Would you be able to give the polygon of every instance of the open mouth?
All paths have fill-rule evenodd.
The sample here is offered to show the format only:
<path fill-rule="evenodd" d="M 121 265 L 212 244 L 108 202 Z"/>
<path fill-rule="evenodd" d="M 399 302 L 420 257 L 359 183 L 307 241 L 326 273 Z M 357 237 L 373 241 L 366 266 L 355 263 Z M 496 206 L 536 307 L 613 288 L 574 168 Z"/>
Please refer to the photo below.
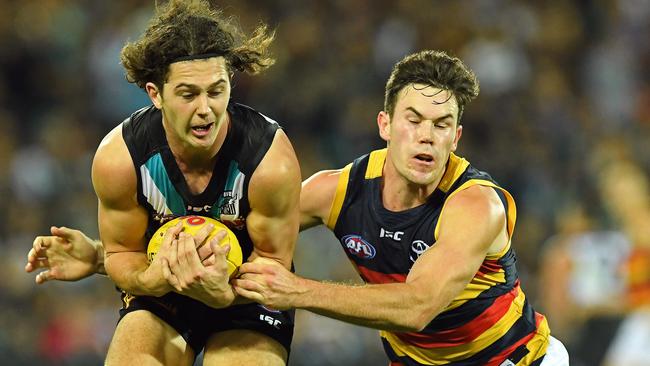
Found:
<path fill-rule="evenodd" d="M 209 123 L 204 125 L 194 126 L 193 125 L 192 130 L 199 132 L 203 131 L 207 131 L 215 124 L 213 123 Z"/>
<path fill-rule="evenodd" d="M 429 163 L 433 161 L 433 156 L 426 154 L 417 154 L 416 156 L 415 154 L 415 159 L 416 159 L 422 162 Z"/>

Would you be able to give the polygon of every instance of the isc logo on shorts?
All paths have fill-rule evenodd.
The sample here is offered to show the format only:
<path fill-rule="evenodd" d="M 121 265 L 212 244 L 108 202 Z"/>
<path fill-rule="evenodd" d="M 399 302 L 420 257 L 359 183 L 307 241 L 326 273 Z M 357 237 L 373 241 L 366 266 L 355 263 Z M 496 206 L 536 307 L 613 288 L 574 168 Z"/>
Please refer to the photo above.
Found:
<path fill-rule="evenodd" d="M 259 316 L 259 320 L 263 321 L 276 328 L 279 329 L 282 324 L 283 323 L 279 320 L 269 315 L 261 314 Z"/>
<path fill-rule="evenodd" d="M 376 250 L 371 244 L 366 241 L 361 237 L 357 235 L 347 235 L 343 237 L 342 236 L 341 240 L 347 251 L 351 254 L 357 257 L 364 259 L 369 259 L 374 258 L 376 254 Z"/>

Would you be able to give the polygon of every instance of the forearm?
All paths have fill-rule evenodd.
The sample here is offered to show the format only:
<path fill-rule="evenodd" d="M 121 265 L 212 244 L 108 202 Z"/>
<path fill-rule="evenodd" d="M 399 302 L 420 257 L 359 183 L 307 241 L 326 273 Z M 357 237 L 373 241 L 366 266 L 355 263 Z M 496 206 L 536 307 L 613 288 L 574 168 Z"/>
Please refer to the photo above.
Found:
<path fill-rule="evenodd" d="M 408 332 L 421 330 L 438 313 L 433 308 L 441 309 L 444 305 L 428 302 L 422 298 L 414 295 L 418 292 L 407 283 L 401 283 L 357 286 L 341 284 L 320 282 L 311 280 L 304 280 L 304 293 L 296 297 L 296 307 L 311 311 L 332 318 L 359 325 L 383 330 Z"/>
<path fill-rule="evenodd" d="M 139 252 L 118 252 L 116 253 L 110 253 L 105 256 L 105 268 L 106 272 L 113 282 L 121 289 L 135 295 L 162 296 L 172 289 L 163 279 L 159 281 L 155 281 L 147 276 L 148 263 L 145 253 Z"/>

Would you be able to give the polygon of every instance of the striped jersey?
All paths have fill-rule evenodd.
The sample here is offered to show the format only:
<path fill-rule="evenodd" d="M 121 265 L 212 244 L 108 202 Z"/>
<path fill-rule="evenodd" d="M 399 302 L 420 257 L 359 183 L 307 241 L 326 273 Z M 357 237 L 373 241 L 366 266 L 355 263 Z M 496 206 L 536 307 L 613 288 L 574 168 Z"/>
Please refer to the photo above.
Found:
<path fill-rule="evenodd" d="M 381 331 L 382 342 L 389 358 L 397 365 L 486 365 L 490 366 L 513 365 L 539 365 L 546 351 L 550 333 L 545 317 L 533 310 L 521 289 L 515 264 L 516 256 L 509 242 L 500 253 L 488 255 L 475 275 L 460 294 L 420 332 L 407 333 Z M 473 168 L 467 160 L 451 154 L 442 180 L 425 204 L 400 212 L 392 212 L 383 207 L 381 196 L 381 178 L 387 150 L 381 149 L 360 157 L 343 169 L 340 176 L 334 201 L 327 224 L 334 232 L 347 255 L 365 282 L 374 284 L 404 282 L 413 264 L 426 250 L 434 245 L 438 237 L 439 219 L 447 201 L 455 194 L 473 185 L 494 187 L 506 210 L 508 235 L 512 236 L 516 218 L 516 208 L 512 196 L 502 188 L 486 173 Z"/>
<path fill-rule="evenodd" d="M 230 102 L 227 108 L 230 118 L 230 125 L 224 142 L 217 155 L 217 159 L 209 182 L 205 190 L 198 194 L 192 194 L 168 144 L 162 122 L 161 111 L 152 106 L 138 110 L 123 122 L 122 127 L 123 136 L 135 166 L 137 177 L 137 198 L 140 205 L 146 208 L 149 214 L 149 220 L 146 234 L 148 240 L 162 224 L 176 217 L 188 215 L 195 215 L 212 217 L 226 224 L 236 235 L 242 248 L 243 258 L 248 258 L 252 251 L 253 245 L 246 229 L 245 221 L 250 209 L 248 198 L 248 186 L 253 173 L 270 147 L 279 126 L 275 121 L 244 105 Z"/>

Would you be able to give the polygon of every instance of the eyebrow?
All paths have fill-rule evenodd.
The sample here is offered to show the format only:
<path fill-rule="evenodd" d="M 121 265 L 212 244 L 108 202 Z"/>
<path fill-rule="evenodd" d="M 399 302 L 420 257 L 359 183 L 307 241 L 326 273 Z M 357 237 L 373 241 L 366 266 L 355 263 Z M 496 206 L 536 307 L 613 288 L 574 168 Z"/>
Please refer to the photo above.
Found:
<path fill-rule="evenodd" d="M 423 116 L 423 114 L 418 111 L 414 108 L 410 106 L 405 109 L 408 111 L 410 111 L 417 115 L 418 117 L 422 118 Z M 434 122 L 436 122 L 444 120 L 448 118 L 452 118 L 453 120 L 453 115 L 450 113 L 447 114 L 442 116 L 436 119 Z"/>
<path fill-rule="evenodd" d="M 175 90 L 185 87 L 185 88 L 194 89 L 199 89 L 198 85 L 193 84 L 181 83 L 174 87 L 174 91 Z M 207 89 L 212 89 L 223 83 L 227 82 L 226 81 L 225 79 L 221 79 L 209 85 Z"/>

